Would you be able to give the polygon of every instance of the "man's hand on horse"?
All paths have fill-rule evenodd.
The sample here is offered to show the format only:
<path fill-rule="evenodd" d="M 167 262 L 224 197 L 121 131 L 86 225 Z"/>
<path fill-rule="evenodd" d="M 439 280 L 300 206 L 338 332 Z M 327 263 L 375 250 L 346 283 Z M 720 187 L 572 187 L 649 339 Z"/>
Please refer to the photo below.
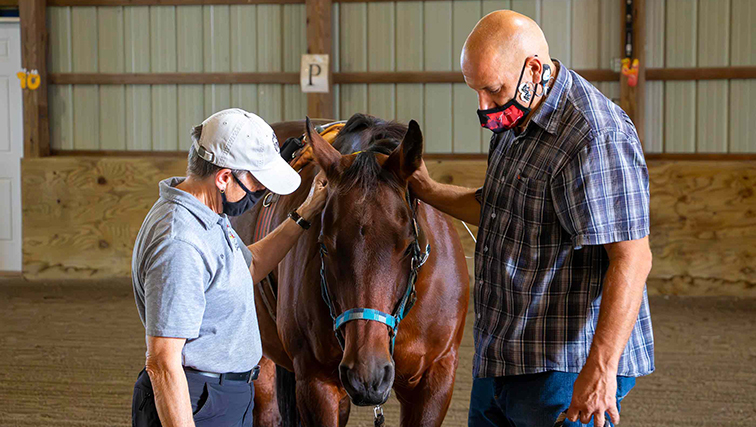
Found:
<path fill-rule="evenodd" d="M 321 170 L 313 181 L 309 194 L 304 203 L 300 206 L 299 211 L 300 216 L 306 220 L 311 221 L 313 217 L 321 212 L 325 204 L 327 196 L 327 181 L 325 173 Z"/>
<path fill-rule="evenodd" d="M 422 199 L 427 192 L 428 192 L 433 180 L 430 176 L 424 160 L 423 159 L 420 166 L 411 176 L 408 181 L 409 187 L 413 194 Z"/>
<path fill-rule="evenodd" d="M 620 421 L 619 411 L 616 404 L 617 380 L 616 372 L 603 369 L 589 359 L 574 384 L 571 403 L 567 411 L 567 418 L 574 422 L 579 421 L 587 425 L 594 416 L 594 426 L 601 427 L 605 426 L 605 413 L 608 413 L 613 423 L 617 425 Z"/>

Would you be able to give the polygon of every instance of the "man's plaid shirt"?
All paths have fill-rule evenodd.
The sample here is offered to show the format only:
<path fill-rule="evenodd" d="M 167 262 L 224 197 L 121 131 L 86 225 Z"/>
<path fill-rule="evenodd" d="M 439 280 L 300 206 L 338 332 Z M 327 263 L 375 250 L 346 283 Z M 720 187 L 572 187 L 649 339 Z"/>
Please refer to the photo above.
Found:
<path fill-rule="evenodd" d="M 475 257 L 475 344 L 474 377 L 483 377 L 526 374 L 549 371 L 580 372 L 587 359 L 598 320 L 603 284 L 609 261 L 604 244 L 642 238 L 649 234 L 649 189 L 647 169 L 636 129 L 625 113 L 580 76 L 560 64 L 554 85 L 520 136 L 511 131 L 494 136 L 491 140 L 485 184 L 476 194 L 482 208 Z M 647 296 L 645 289 L 640 313 L 619 364 L 618 375 L 638 376 L 654 371 L 653 335 Z"/>

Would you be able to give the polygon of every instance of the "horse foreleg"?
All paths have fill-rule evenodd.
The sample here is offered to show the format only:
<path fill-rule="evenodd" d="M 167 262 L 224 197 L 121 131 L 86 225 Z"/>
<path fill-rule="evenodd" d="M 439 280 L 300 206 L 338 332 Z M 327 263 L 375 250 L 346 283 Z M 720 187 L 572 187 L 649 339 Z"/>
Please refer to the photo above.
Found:
<path fill-rule="evenodd" d="M 418 384 L 410 390 L 395 389 L 397 397 L 401 405 L 400 425 L 404 427 L 436 427 L 441 426 L 451 402 L 458 359 L 456 352 L 452 352 L 437 361 L 427 370 Z"/>
<path fill-rule="evenodd" d="M 342 414 L 348 419 L 348 410 L 344 413 L 342 402 L 343 397 L 347 394 L 332 380 L 308 376 L 301 378 L 301 373 L 297 373 L 296 391 L 297 397 L 297 404 L 301 419 L 302 425 L 306 427 L 339 427 L 347 423 L 341 420 Z"/>
<path fill-rule="evenodd" d="M 276 427 L 281 424 L 281 417 L 279 411 L 277 400 L 276 385 L 276 373 L 275 364 L 264 356 L 259 363 L 261 370 L 258 378 L 254 383 L 255 390 L 254 403 L 254 426 Z"/>

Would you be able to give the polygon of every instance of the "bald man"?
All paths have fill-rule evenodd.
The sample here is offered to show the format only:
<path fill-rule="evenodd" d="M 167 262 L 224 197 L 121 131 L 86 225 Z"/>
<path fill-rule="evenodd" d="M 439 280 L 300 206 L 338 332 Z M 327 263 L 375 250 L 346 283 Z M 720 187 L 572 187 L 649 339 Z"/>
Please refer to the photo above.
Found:
<path fill-rule="evenodd" d="M 531 19 L 511 11 L 497 11 L 482 18 L 466 40 L 460 60 L 467 85 L 477 93 L 480 123 L 492 131 L 485 183 L 481 189 L 465 188 L 434 182 L 423 165 L 410 184 L 415 194 L 427 203 L 459 219 L 479 226 L 475 258 L 474 381 L 470 407 L 469 426 L 521 426 L 550 427 L 554 425 L 602 425 L 620 422 L 619 405 L 639 377 L 654 371 L 653 337 L 645 284 L 650 269 L 648 173 L 637 132 L 628 116 L 587 81 L 549 55 L 549 47 L 541 29 Z"/>

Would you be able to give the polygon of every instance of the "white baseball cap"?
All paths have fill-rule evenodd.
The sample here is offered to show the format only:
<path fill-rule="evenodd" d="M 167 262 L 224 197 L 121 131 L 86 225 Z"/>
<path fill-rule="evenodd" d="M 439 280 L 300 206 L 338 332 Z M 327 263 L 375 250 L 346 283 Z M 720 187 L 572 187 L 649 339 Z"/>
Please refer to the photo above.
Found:
<path fill-rule="evenodd" d="M 260 183 L 273 193 L 284 195 L 292 193 L 299 187 L 301 180 L 299 174 L 282 159 L 277 138 L 272 128 L 259 116 L 237 108 L 232 108 L 217 112 L 202 122 L 201 138 L 193 144 L 200 157 L 219 167 L 249 171 Z"/>

